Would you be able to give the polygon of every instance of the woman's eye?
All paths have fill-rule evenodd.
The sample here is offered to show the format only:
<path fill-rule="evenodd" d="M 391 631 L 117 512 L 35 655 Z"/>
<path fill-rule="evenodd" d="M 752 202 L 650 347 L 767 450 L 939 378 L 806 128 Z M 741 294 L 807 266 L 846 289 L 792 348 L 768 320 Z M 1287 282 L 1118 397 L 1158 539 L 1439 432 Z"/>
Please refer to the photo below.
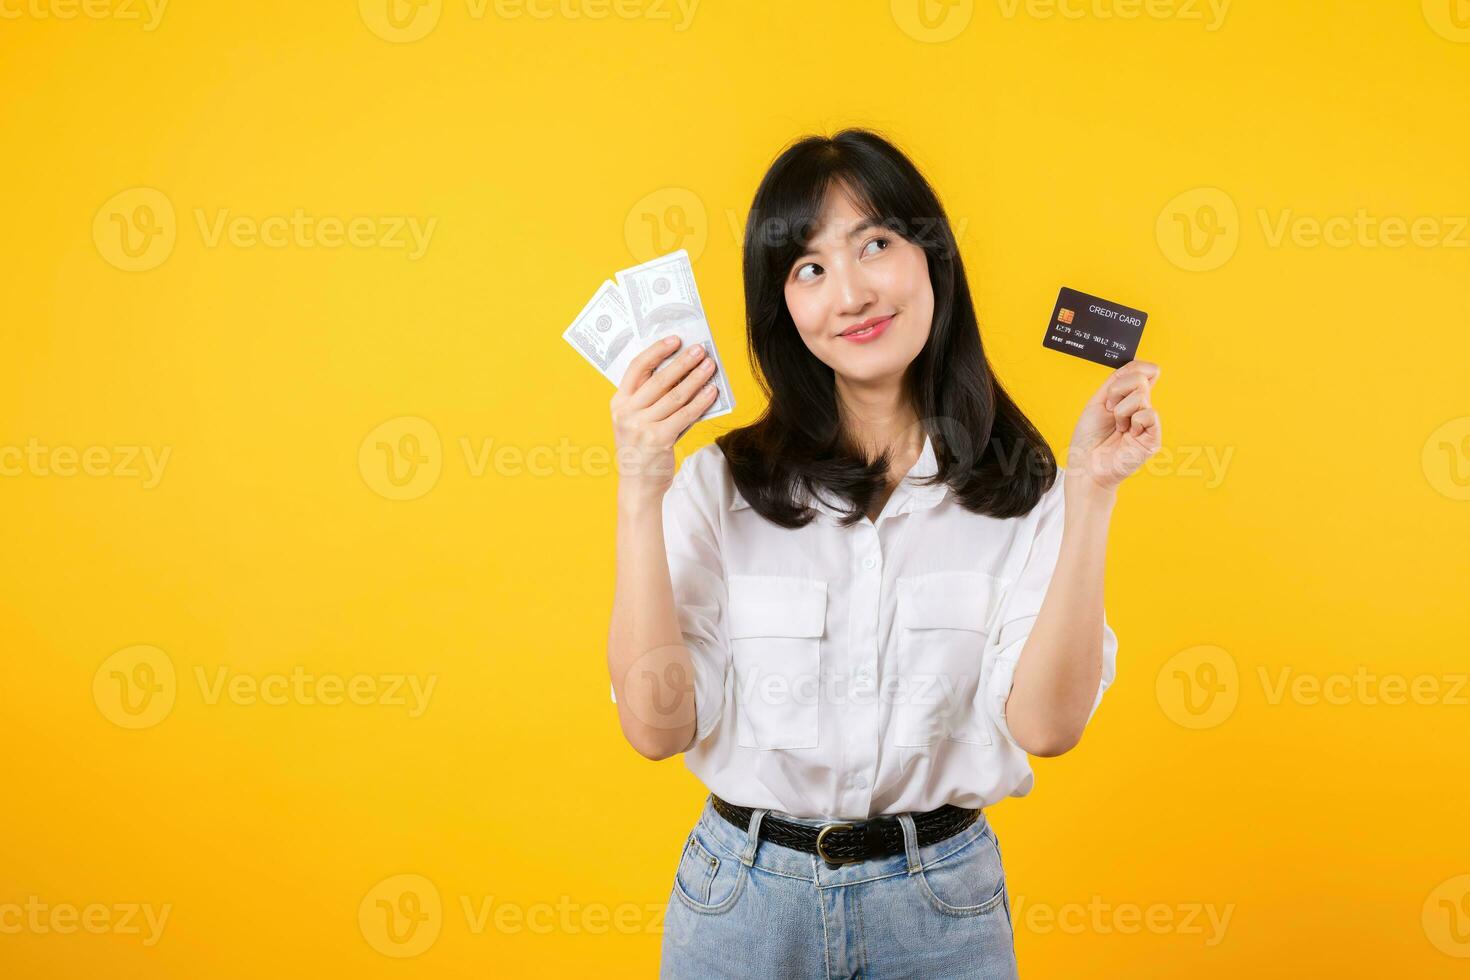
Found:
<path fill-rule="evenodd" d="M 795 277 L 797 281 L 809 281 L 810 277 L 804 277 L 803 274 L 807 269 L 817 269 L 821 268 L 814 263 L 808 263 L 798 268 Z"/>
<path fill-rule="evenodd" d="M 882 242 L 884 248 L 879 251 L 886 250 L 890 243 L 888 239 L 884 238 L 876 238 L 868 243 L 868 246 L 876 245 Z M 863 253 L 867 254 L 868 250 L 866 245 Z"/>

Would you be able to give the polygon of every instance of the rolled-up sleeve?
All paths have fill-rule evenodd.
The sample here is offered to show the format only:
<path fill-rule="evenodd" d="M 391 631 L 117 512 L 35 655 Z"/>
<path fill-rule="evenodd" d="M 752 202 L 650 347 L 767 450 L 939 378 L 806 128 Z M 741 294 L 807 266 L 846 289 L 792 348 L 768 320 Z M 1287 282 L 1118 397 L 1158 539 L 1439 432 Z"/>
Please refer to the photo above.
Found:
<path fill-rule="evenodd" d="M 1064 525 L 1065 500 L 1062 477 L 1060 472 L 1055 484 L 1037 505 L 1041 509 L 1025 564 L 1004 598 L 986 653 L 991 660 L 988 679 L 982 686 L 985 711 L 1006 739 L 1019 747 L 1009 728 L 1005 714 L 1005 706 L 1012 689 L 1014 673 L 1024 645 L 1034 626 L 1058 561 Z M 1087 717 L 1090 722 L 1115 676 L 1118 640 L 1104 613 L 1101 676 L 1097 693 Z"/>
<path fill-rule="evenodd" d="M 707 737 L 723 715 L 730 673 L 730 658 L 725 615 L 727 588 L 719 540 L 718 499 L 714 453 L 721 451 L 712 445 L 688 457 L 681 466 L 663 500 L 664 538 L 676 614 L 685 646 L 689 652 L 693 671 L 692 682 L 696 715 L 696 743 Z"/>

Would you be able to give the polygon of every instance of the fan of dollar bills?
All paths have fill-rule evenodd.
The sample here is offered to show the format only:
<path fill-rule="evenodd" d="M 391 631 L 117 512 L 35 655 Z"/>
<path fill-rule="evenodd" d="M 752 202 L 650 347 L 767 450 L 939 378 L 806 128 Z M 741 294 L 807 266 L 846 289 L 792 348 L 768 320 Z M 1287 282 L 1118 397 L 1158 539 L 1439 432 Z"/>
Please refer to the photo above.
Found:
<path fill-rule="evenodd" d="M 712 381 L 720 392 L 699 421 L 731 413 L 735 405 L 728 378 L 719 357 L 695 283 L 691 262 L 686 251 L 682 249 L 617 273 L 616 280 L 605 281 L 563 334 L 564 339 L 616 386 L 621 383 L 628 366 L 637 355 L 672 333 L 683 339 L 673 358 L 692 344 L 701 344 L 716 366 Z"/>

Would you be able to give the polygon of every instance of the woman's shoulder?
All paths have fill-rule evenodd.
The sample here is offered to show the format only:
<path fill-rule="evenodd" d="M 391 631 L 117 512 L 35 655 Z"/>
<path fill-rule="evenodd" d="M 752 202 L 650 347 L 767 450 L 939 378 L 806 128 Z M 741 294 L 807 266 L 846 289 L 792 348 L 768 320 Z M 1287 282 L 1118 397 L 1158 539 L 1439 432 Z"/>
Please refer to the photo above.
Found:
<path fill-rule="evenodd" d="M 727 509 L 740 501 L 726 457 L 717 443 L 710 443 L 689 454 L 677 468 L 670 492 L 688 497 L 713 510 Z"/>

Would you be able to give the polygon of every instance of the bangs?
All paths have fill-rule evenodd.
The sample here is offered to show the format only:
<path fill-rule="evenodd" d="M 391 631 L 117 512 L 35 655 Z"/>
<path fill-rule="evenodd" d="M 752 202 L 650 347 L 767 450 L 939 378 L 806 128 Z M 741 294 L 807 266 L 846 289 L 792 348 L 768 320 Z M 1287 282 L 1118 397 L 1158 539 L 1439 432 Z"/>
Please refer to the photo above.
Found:
<path fill-rule="evenodd" d="M 884 199 L 881 187 L 868 180 L 862 170 L 839 158 L 811 168 L 796 168 L 771 201 L 751 216 L 751 227 L 747 229 L 747 246 L 764 251 L 770 270 L 785 272 L 823 231 L 821 213 L 829 191 L 835 190 L 847 198 L 858 213 L 903 236 L 906 223 L 897 212 L 896 202 Z"/>

